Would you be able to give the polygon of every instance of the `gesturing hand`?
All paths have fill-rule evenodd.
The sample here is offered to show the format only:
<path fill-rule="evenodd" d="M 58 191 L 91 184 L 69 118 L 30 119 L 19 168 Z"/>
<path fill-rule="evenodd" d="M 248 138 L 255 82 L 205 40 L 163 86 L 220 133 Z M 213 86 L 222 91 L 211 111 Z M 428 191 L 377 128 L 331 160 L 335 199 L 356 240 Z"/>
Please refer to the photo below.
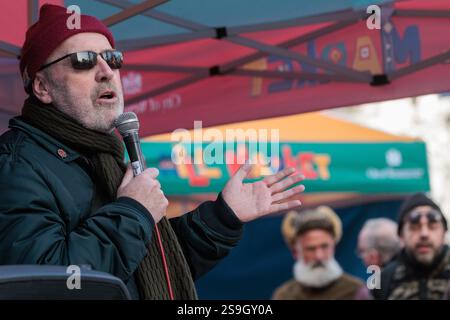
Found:
<path fill-rule="evenodd" d="M 287 200 L 291 197 L 304 191 L 305 187 L 303 185 L 299 185 L 287 190 L 286 189 L 305 178 L 300 174 L 294 174 L 295 168 L 287 168 L 273 175 L 268 176 L 262 180 L 251 183 L 243 183 L 243 181 L 251 171 L 253 165 L 244 164 L 231 178 L 225 186 L 222 192 L 222 197 L 242 222 L 247 222 L 274 212 L 290 209 L 301 205 L 300 200 Z"/>

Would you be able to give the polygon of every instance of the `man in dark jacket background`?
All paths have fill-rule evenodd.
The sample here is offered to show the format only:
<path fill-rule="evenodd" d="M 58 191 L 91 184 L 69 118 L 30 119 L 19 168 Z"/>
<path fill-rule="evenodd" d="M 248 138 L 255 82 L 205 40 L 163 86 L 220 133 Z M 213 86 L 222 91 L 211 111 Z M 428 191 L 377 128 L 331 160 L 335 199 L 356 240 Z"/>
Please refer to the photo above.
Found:
<path fill-rule="evenodd" d="M 302 180 L 302 176 L 289 168 L 255 183 L 242 183 L 251 169 L 250 165 L 243 165 L 228 182 L 215 201 L 205 202 L 194 211 L 169 221 L 165 217 L 168 202 L 157 179 L 158 169 L 150 168 L 134 178 L 130 168 L 125 168 L 123 146 L 113 133 L 113 122 L 123 111 L 123 96 L 119 70 L 122 64 L 122 54 L 114 49 L 114 39 L 109 30 L 96 18 L 81 14 L 80 29 L 69 29 L 66 22 L 69 16 L 64 7 L 45 5 L 41 8 L 39 21 L 28 30 L 21 54 L 20 69 L 29 96 L 24 103 L 21 116 L 10 120 L 10 130 L 0 137 L 0 264 L 90 265 L 93 269 L 111 273 L 125 282 L 133 298 L 154 299 L 197 299 L 193 281 L 208 271 L 234 247 L 241 236 L 244 223 L 273 212 L 299 207 L 300 201 L 288 199 L 305 189 L 302 185 L 287 189 Z"/>
<path fill-rule="evenodd" d="M 412 299 L 428 299 L 439 300 L 444 298 L 450 278 L 450 252 L 445 242 L 445 236 L 447 229 L 447 221 L 439 206 L 424 194 L 419 193 L 411 196 L 405 200 L 400 209 L 398 221 L 398 232 L 405 248 L 400 252 L 397 258 L 386 266 L 381 273 L 381 288 L 373 290 L 372 294 L 377 299 L 407 300 Z"/>

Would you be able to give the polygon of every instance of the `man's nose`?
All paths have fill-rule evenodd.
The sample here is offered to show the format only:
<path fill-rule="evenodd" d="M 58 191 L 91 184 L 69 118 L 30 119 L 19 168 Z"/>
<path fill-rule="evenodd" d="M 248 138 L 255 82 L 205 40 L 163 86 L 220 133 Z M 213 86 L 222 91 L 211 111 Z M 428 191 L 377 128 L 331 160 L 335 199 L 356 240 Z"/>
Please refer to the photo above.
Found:
<path fill-rule="evenodd" d="M 430 230 L 428 226 L 428 222 L 426 218 L 425 217 L 421 217 L 420 224 L 420 235 L 422 239 L 424 238 L 428 238 L 429 236 Z"/>
<path fill-rule="evenodd" d="M 315 258 L 316 262 L 321 262 L 325 260 L 325 254 L 324 250 L 319 248 L 315 252 Z"/>
<path fill-rule="evenodd" d="M 421 239 L 428 239 L 430 234 L 430 230 L 427 224 L 422 224 L 420 228 L 420 235 Z"/>
<path fill-rule="evenodd" d="M 99 55 L 98 54 L 97 61 L 97 65 L 96 80 L 97 82 L 101 82 L 108 81 L 112 79 L 114 75 L 114 72 L 104 59 Z"/>

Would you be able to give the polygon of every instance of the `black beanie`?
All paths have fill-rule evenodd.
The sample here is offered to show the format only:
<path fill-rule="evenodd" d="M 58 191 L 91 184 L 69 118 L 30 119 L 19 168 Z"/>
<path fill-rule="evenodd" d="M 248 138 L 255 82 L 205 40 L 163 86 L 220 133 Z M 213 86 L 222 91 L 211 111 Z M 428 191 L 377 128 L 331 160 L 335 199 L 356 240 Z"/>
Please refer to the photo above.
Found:
<path fill-rule="evenodd" d="M 444 229 L 447 230 L 447 223 L 446 219 L 438 205 L 432 200 L 422 193 L 417 193 L 412 195 L 405 199 L 400 208 L 398 218 L 398 234 L 400 235 L 403 225 L 405 216 L 413 209 L 420 206 L 429 206 L 437 210 L 441 214 L 443 221 Z"/>

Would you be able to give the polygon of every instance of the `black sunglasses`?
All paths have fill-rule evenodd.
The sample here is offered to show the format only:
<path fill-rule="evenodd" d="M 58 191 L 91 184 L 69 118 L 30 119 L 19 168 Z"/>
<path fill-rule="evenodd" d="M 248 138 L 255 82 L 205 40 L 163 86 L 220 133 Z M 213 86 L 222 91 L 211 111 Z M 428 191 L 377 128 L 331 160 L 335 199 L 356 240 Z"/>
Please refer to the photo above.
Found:
<path fill-rule="evenodd" d="M 55 60 L 40 67 L 38 71 L 40 71 L 68 57 L 70 57 L 71 64 L 74 69 L 79 70 L 88 70 L 94 67 L 97 63 L 97 56 L 100 55 L 107 63 L 111 69 L 121 69 L 123 61 L 123 56 L 122 52 L 115 50 L 108 50 L 103 52 L 98 53 L 91 51 L 87 51 L 71 53 L 64 56 Z"/>
<path fill-rule="evenodd" d="M 416 211 L 412 211 L 407 217 L 407 221 L 412 225 L 419 225 L 422 216 L 426 216 L 428 221 L 428 223 L 434 223 L 441 222 L 442 220 L 442 215 L 436 210 L 431 210 L 427 212 L 423 213 L 423 211 L 418 210 Z"/>

